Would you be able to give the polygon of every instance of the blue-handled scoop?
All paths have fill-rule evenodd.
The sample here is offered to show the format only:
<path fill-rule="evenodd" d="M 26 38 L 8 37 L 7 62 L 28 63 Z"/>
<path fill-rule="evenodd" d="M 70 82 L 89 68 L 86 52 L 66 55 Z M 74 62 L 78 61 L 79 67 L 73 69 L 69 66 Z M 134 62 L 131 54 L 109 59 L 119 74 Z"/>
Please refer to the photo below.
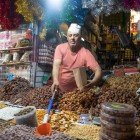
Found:
<path fill-rule="evenodd" d="M 51 135 L 52 132 L 51 125 L 52 124 L 48 123 L 50 112 L 52 108 L 54 100 L 55 93 L 58 91 L 56 89 L 53 93 L 53 94 L 49 102 L 49 103 L 48 107 L 47 112 L 44 116 L 43 123 L 36 128 L 36 133 L 42 135 Z"/>

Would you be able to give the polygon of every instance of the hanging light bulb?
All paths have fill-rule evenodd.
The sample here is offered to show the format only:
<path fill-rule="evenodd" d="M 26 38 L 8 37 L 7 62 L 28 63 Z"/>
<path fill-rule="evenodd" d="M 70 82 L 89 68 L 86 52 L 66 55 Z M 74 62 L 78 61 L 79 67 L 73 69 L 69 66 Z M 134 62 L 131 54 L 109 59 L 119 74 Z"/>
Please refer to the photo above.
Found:
<path fill-rule="evenodd" d="M 50 9 L 57 10 L 62 10 L 63 6 L 63 4 L 64 0 L 47 0 L 47 4 Z"/>

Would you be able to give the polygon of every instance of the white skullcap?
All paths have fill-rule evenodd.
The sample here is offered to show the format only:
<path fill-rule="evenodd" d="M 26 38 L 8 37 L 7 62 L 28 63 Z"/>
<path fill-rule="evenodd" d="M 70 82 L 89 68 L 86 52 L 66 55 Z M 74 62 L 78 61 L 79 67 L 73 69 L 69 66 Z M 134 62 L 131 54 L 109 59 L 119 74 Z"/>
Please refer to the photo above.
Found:
<path fill-rule="evenodd" d="M 68 32 L 70 32 L 74 34 L 80 34 L 81 32 L 81 26 L 75 23 L 72 23 L 68 29 Z"/>

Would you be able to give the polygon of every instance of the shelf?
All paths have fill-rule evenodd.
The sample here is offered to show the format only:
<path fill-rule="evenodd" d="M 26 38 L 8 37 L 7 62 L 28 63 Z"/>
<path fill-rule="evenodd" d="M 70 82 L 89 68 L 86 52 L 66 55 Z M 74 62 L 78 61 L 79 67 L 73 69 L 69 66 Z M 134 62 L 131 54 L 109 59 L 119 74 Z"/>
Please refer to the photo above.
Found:
<path fill-rule="evenodd" d="M 89 31 L 94 35 L 97 37 L 96 33 L 91 29 L 89 25 L 85 24 L 84 26 L 87 30 L 88 31 Z"/>
<path fill-rule="evenodd" d="M 25 50 L 32 49 L 32 46 L 26 46 L 28 47 L 24 47 L 12 48 L 4 49 L 0 49 L 0 52 L 6 51 L 10 51 L 15 50 L 15 51 L 20 50 Z"/>
<path fill-rule="evenodd" d="M 7 66 L 20 65 L 30 65 L 32 63 L 30 62 L 14 62 L 16 63 L 12 63 L 0 64 L 0 66 Z"/>
<path fill-rule="evenodd" d="M 47 63 L 39 62 L 38 63 L 38 64 L 45 65 L 51 65 L 52 67 L 53 63 L 45 62 Z"/>

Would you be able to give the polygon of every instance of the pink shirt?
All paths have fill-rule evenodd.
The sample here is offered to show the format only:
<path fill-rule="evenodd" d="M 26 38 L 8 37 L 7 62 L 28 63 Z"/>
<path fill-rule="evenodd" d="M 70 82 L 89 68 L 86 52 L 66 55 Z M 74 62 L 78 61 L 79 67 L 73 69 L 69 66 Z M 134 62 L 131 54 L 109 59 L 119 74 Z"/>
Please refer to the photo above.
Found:
<path fill-rule="evenodd" d="M 83 47 L 76 53 L 71 52 L 70 48 L 69 47 L 68 43 L 64 43 L 57 46 L 55 51 L 54 60 L 57 59 L 61 59 L 62 61 L 60 69 L 59 78 L 60 89 L 63 91 L 72 91 L 76 88 L 77 88 L 75 80 L 73 73 L 73 69 L 76 68 L 83 67 L 87 67 L 94 70 L 95 69 L 98 67 L 99 67 L 99 65 L 92 54 L 91 53 L 91 52 Z"/>

